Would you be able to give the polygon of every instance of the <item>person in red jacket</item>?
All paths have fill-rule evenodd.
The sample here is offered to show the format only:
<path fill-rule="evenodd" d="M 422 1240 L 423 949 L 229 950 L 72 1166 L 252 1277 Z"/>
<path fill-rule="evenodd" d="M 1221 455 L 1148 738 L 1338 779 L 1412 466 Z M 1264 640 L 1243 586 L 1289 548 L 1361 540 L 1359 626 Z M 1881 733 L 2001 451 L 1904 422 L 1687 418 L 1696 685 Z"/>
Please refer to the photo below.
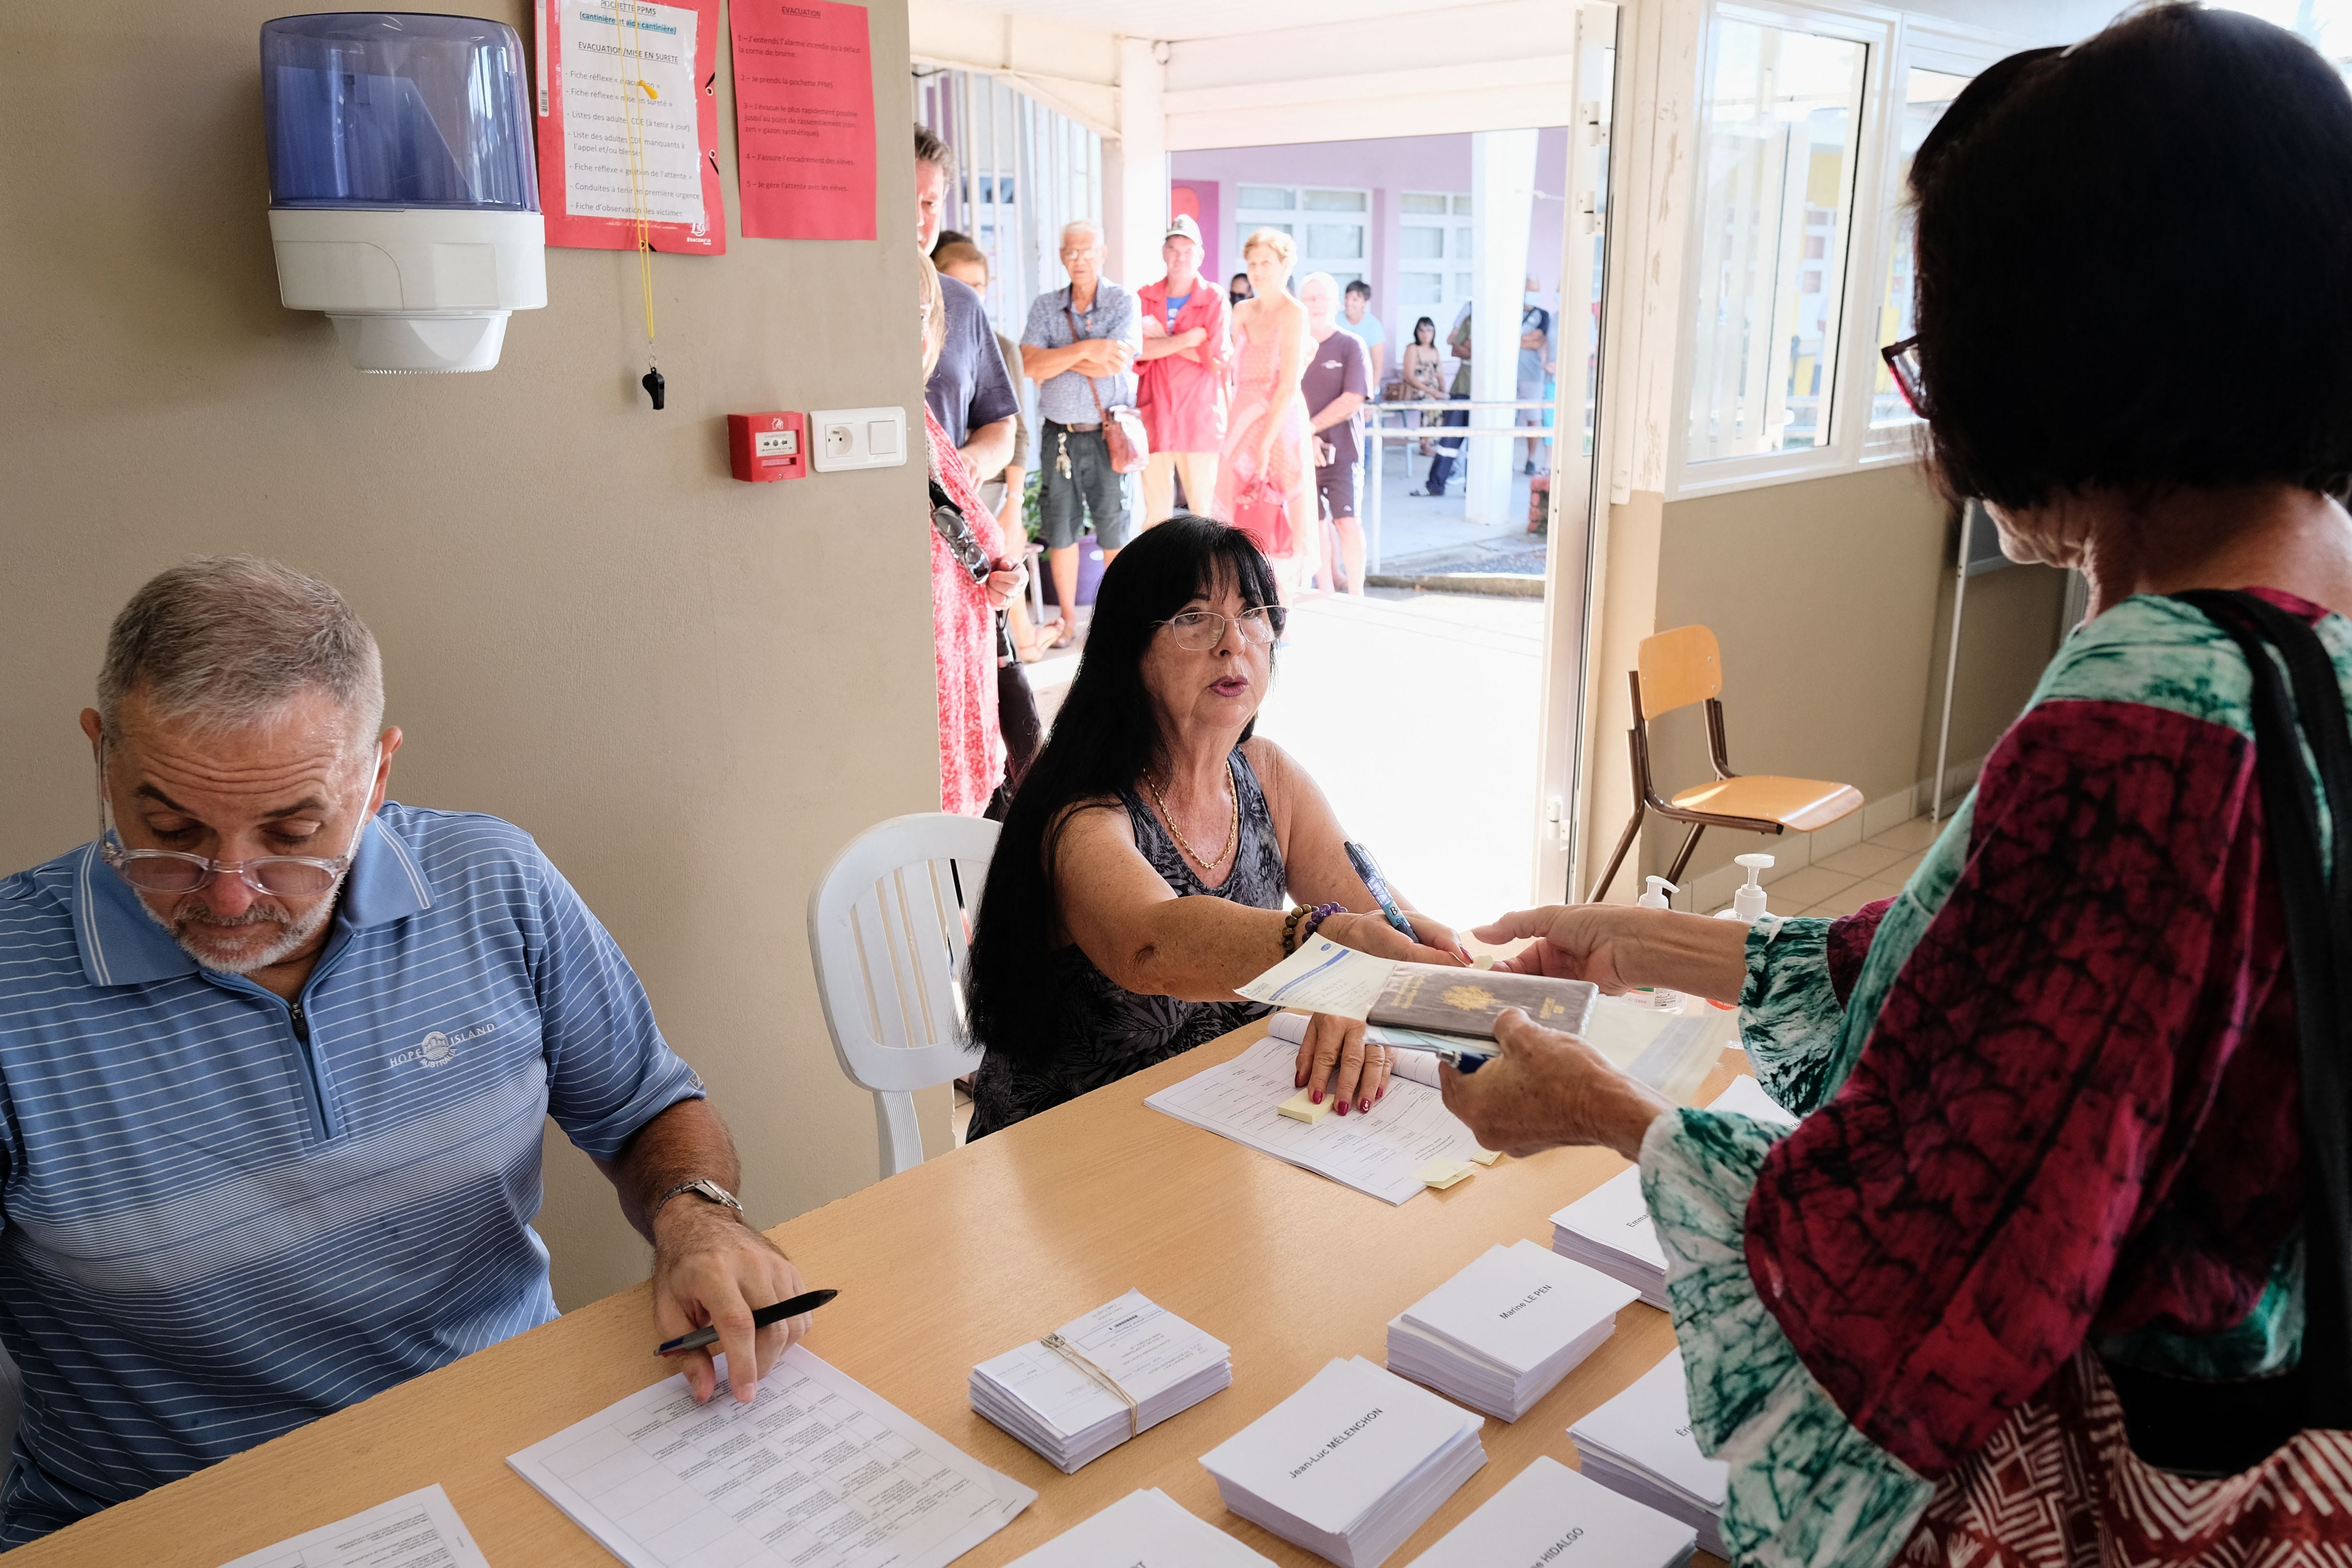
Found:
<path fill-rule="evenodd" d="M 1196 222 L 1186 214 L 1171 221 L 1162 248 L 1167 276 L 1138 290 L 1142 332 L 1138 406 L 1150 445 L 1144 477 L 1144 527 L 1164 520 L 1174 512 L 1174 483 L 1181 474 L 1188 507 L 1197 511 L 1212 506 L 1226 426 L 1230 308 L 1226 295 L 1199 275 L 1203 248 Z"/>

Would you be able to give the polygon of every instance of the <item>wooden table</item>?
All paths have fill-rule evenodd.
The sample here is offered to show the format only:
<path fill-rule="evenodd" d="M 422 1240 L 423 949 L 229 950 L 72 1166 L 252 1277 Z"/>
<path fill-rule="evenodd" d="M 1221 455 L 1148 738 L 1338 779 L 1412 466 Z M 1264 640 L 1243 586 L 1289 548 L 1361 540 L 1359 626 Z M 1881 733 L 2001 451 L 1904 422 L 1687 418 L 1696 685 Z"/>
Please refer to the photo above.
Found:
<path fill-rule="evenodd" d="M 1226 1511 L 1199 1457 L 1289 1395 L 1333 1356 L 1384 1360 L 1386 1321 L 1496 1242 L 1549 1239 L 1549 1214 L 1624 1167 L 1618 1156 L 1597 1149 L 1557 1150 L 1526 1161 L 1505 1159 L 1461 1185 L 1394 1207 L 1145 1108 L 1145 1096 L 1232 1056 L 1264 1034 L 1256 1024 L 774 1228 L 812 1284 L 844 1291 L 814 1322 L 810 1348 L 969 1453 L 1037 1490 L 1038 1501 L 958 1564 L 991 1568 L 1033 1549 L 1137 1488 L 1156 1487 L 1278 1563 L 1321 1561 Z M 646 1285 L 638 1285 L 20 1549 L 13 1564 L 216 1564 L 437 1480 L 497 1568 L 610 1568 L 614 1560 L 509 1469 L 505 1458 L 668 1375 L 655 1356 Z M 971 1411 L 965 1399 L 969 1369 L 1132 1288 L 1232 1346 L 1234 1385 L 1067 1477 Z M 1541 1453 L 1578 1463 L 1566 1427 L 1655 1364 L 1674 1344 L 1666 1315 L 1638 1301 L 1622 1311 L 1614 1335 L 1516 1425 L 1488 1419 L 1482 1437 L 1490 1460 L 1390 1561 L 1411 1561 Z M 1738 1057 L 1729 1054 L 1702 1092 L 1718 1092 Z"/>

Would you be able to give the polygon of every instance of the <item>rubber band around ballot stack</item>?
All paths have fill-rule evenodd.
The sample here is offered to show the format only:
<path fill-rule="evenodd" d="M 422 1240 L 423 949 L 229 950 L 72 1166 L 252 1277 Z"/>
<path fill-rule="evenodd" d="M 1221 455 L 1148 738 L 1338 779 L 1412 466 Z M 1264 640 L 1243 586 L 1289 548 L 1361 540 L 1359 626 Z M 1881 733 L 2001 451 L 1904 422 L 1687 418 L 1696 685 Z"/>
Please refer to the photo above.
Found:
<path fill-rule="evenodd" d="M 1118 1382 L 1066 1340 L 1063 1334 L 1057 1331 L 1042 1337 L 1040 1343 L 1059 1354 L 1105 1389 L 1125 1403 L 1130 1417 L 1130 1437 L 1139 1437 L 1139 1403 Z"/>

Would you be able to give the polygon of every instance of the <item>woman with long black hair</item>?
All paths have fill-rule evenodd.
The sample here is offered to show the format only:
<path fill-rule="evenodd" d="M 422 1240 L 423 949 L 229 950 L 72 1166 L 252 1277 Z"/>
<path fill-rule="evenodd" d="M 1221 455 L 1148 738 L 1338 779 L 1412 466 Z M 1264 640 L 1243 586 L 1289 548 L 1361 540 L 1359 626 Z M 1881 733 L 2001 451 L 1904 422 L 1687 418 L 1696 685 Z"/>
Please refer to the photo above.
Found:
<path fill-rule="evenodd" d="M 1104 574 L 1083 661 L 1048 739 L 1013 800 L 992 860 L 971 944 L 967 997 L 973 1035 L 987 1050 L 973 1082 L 975 1139 L 1204 1042 L 1266 1011 L 1234 993 L 1317 933 L 1368 953 L 1442 964 L 1469 963 L 1452 930 L 1405 905 L 1419 943 L 1390 927 L 1348 860 L 1339 822 L 1311 778 L 1254 727 L 1268 686 L 1283 617 L 1270 565 L 1245 534 L 1223 523 L 1181 513 L 1130 543 Z M 1386 1092 L 1387 1051 L 1365 1047 L 1360 1022 L 1317 1017 L 1299 1051 L 1297 1084 L 1336 1093 L 1338 1113 L 1367 1111 Z"/>

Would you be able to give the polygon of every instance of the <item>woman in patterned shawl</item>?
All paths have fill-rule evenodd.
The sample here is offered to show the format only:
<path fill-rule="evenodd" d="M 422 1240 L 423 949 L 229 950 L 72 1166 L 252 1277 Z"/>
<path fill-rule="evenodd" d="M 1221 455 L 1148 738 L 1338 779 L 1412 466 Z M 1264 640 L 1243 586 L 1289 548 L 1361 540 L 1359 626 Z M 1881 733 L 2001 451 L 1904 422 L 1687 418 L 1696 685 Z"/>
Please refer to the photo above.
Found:
<path fill-rule="evenodd" d="M 1281 961 L 1307 927 L 1307 909 L 1333 941 L 1391 957 L 1467 964 L 1453 931 L 1406 906 L 1420 943 L 1389 927 L 1349 862 L 1337 817 L 1309 776 L 1255 727 L 1283 621 L 1271 565 L 1244 532 L 1222 523 L 1179 513 L 1123 549 L 1103 577 L 1084 659 L 1045 746 L 1014 795 L 989 873 L 971 949 L 968 1001 L 973 1036 L 987 1051 L 972 1083 L 974 1139 L 1205 1042 L 1266 1011 L 1233 990 Z M 1367 1110 L 1386 1091 L 1387 1050 L 1364 1047 L 1362 1024 L 1318 1015 L 1299 1050 L 1297 1082 L 1336 1092 L 1338 1114 Z"/>
<path fill-rule="evenodd" d="M 1525 911 L 1476 935 L 1538 938 L 1518 967 L 1738 1001 L 1751 1061 L 1797 1127 L 1668 1106 L 1572 1039 L 1514 1022 L 1497 1064 L 1448 1084 L 1447 1101 L 1490 1147 L 1599 1143 L 1635 1158 L 1664 1250 L 1696 1437 L 1731 1469 L 1722 1532 L 1740 1562 L 1862 1568 L 1888 1562 L 2025 1565 L 2352 1562 L 2352 1423 L 2153 1422 L 2146 1395 L 2210 1409 L 2302 1375 L 2305 1242 L 2297 1015 L 2252 742 L 2251 666 L 2221 628 L 2174 593 L 2246 589 L 2315 628 L 2343 692 L 2352 687 L 2352 522 L 2339 505 L 2352 465 L 2352 99 L 2333 70 L 2294 36 L 2245 16 L 2172 5 L 2143 12 L 2073 48 L 2019 55 L 1988 70 L 1956 100 L 1915 162 L 1919 289 L 1916 359 L 1888 350 L 1927 422 L 1932 471 L 1948 495 L 1986 499 L 2010 557 L 2081 568 L 2092 607 L 1904 893 L 1845 918 L 1733 922 L 1598 905 Z"/>

